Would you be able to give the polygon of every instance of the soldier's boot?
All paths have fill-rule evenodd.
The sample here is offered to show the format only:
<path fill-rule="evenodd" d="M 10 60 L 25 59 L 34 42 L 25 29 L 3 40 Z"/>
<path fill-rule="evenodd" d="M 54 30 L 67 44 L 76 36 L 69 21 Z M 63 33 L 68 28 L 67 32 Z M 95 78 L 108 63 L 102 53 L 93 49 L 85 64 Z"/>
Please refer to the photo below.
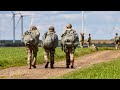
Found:
<path fill-rule="evenodd" d="M 69 65 L 67 63 L 66 68 L 69 68 Z"/>
<path fill-rule="evenodd" d="M 45 68 L 48 68 L 49 62 L 47 62 L 45 66 Z"/>
<path fill-rule="evenodd" d="M 34 68 L 36 68 L 36 66 L 34 65 L 31 66 Z"/>
<path fill-rule="evenodd" d="M 50 67 L 52 69 L 54 68 L 53 64 L 55 63 L 52 61 L 51 60 Z"/>
<path fill-rule="evenodd" d="M 74 68 L 74 61 L 75 60 L 71 61 L 71 68 Z"/>

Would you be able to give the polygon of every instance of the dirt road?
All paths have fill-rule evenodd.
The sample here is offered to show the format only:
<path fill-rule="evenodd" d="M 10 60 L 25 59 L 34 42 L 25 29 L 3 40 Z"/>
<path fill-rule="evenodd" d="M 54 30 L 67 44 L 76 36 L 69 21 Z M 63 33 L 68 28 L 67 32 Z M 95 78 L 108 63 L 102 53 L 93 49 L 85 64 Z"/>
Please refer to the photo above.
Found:
<path fill-rule="evenodd" d="M 89 66 L 96 63 L 104 62 L 109 61 L 115 58 L 120 57 L 120 51 L 118 50 L 110 51 L 112 50 L 108 50 L 104 51 L 100 51 L 90 54 L 85 55 L 81 57 L 75 59 L 75 65 L 73 69 L 69 68 L 70 69 L 64 68 L 66 67 L 66 63 L 64 59 L 64 61 L 56 62 L 55 63 L 54 67 L 55 67 L 54 69 L 50 69 L 50 68 L 45 69 L 44 66 L 46 64 L 37 65 L 37 68 L 35 69 L 28 69 L 28 66 L 11 67 L 9 68 L 0 70 L 0 79 L 48 79 L 54 77 L 59 76 L 72 71 L 75 70 L 88 66 Z"/>

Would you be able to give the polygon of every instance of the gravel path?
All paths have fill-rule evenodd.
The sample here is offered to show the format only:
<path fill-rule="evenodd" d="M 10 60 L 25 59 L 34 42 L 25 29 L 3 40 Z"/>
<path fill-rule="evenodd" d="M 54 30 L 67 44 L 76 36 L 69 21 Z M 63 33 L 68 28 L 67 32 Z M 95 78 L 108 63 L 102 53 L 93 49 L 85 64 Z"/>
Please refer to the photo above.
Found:
<path fill-rule="evenodd" d="M 33 69 L 28 69 L 28 66 L 26 66 L 12 67 L 5 69 L 1 69 L 0 72 L 0 79 L 48 79 L 54 77 L 59 76 L 72 71 L 78 69 L 88 66 L 89 66 L 96 63 L 104 62 L 112 60 L 112 59 L 120 57 L 120 51 L 118 50 L 108 50 L 104 51 L 100 51 L 90 54 L 88 54 L 78 58 L 75 58 L 75 64 L 73 69 L 69 68 L 70 69 L 64 68 L 66 67 L 66 63 L 64 59 L 64 61 L 56 62 L 55 61 L 54 67 L 56 68 L 52 69 L 49 68 L 45 69 L 44 66 L 46 64 L 42 64 L 36 66 L 38 67 L 35 69 L 31 68 Z"/>

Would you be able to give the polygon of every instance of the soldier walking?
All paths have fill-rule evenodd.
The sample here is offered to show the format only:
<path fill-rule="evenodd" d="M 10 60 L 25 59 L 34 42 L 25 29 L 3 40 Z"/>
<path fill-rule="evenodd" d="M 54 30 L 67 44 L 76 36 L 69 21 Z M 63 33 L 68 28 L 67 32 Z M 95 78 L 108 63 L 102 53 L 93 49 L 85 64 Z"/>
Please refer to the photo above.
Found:
<path fill-rule="evenodd" d="M 44 33 L 43 37 L 42 41 L 43 39 L 44 56 L 44 58 L 46 65 L 45 63 L 45 68 L 48 68 L 49 62 L 50 64 L 50 68 L 53 69 L 54 67 L 54 57 L 55 49 L 58 45 L 58 36 L 55 32 L 55 28 L 52 26 L 50 26 L 48 32 Z M 50 57 L 50 61 L 49 59 Z"/>
<path fill-rule="evenodd" d="M 30 65 L 29 68 L 30 70 L 32 65 L 33 68 L 36 68 L 36 64 L 37 56 L 38 48 L 39 38 L 40 34 L 38 30 L 35 26 L 31 26 L 29 31 L 27 32 L 31 31 L 29 32 L 34 32 L 35 33 L 34 36 L 36 37 L 32 38 L 31 38 L 27 36 L 26 38 L 27 39 L 23 41 L 26 42 L 28 38 L 29 41 L 30 39 L 35 41 L 33 45 L 30 41 L 26 43 L 27 51 L 27 64 Z M 24 33 L 23 38 L 25 35 Z M 25 38 L 24 37 L 24 39 L 25 39 Z"/>
<path fill-rule="evenodd" d="M 115 45 L 115 49 L 118 50 L 120 45 L 118 33 L 117 32 L 115 38 L 114 36 Z"/>
<path fill-rule="evenodd" d="M 75 67 L 74 66 L 74 54 L 75 50 L 79 43 L 79 40 L 78 35 L 75 30 L 72 29 L 72 25 L 71 24 L 67 24 L 66 26 L 66 30 L 65 31 L 61 36 L 61 43 L 62 49 L 66 54 L 66 68 L 69 68 L 70 63 L 71 64 L 71 68 Z"/>
<path fill-rule="evenodd" d="M 84 40 L 84 33 L 80 33 L 80 47 L 83 48 Z"/>
<path fill-rule="evenodd" d="M 90 37 L 91 34 L 88 35 L 87 43 L 88 49 L 91 45 L 91 35 Z"/>

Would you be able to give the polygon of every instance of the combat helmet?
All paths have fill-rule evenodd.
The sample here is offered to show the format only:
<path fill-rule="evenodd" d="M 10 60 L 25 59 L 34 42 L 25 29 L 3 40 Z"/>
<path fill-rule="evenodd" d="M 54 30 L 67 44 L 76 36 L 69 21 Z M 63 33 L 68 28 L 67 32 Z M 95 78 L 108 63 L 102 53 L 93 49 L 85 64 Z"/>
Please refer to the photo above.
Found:
<path fill-rule="evenodd" d="M 49 31 L 54 31 L 56 29 L 52 26 L 50 26 L 49 29 Z"/>
<path fill-rule="evenodd" d="M 67 28 L 69 29 L 73 27 L 72 26 L 71 24 L 67 24 L 66 27 Z"/>
<path fill-rule="evenodd" d="M 34 26 L 32 26 L 31 25 L 30 30 L 36 30 L 38 29 Z"/>

